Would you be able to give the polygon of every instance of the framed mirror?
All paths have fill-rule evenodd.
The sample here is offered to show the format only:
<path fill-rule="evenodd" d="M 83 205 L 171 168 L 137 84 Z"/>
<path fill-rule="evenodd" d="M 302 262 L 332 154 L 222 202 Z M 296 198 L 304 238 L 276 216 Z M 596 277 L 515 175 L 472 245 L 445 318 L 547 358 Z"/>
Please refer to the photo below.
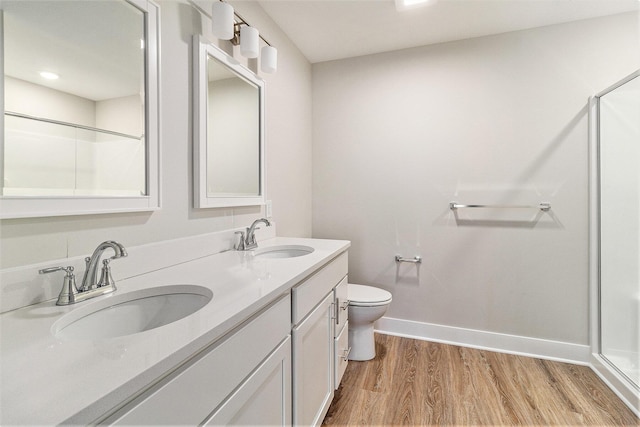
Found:
<path fill-rule="evenodd" d="M 205 208 L 260 205 L 264 203 L 264 81 L 218 48 L 210 44 L 200 36 L 195 36 L 194 41 L 194 202 L 195 208 Z"/>
<path fill-rule="evenodd" d="M 3 114 L 0 147 L 2 154 L 0 212 L 1 218 L 13 218 L 155 210 L 159 208 L 158 48 L 159 28 L 158 6 L 147 0 L 78 1 L 66 0 L 3 0 L 1 4 L 2 64 L 3 68 L 2 97 Z"/>

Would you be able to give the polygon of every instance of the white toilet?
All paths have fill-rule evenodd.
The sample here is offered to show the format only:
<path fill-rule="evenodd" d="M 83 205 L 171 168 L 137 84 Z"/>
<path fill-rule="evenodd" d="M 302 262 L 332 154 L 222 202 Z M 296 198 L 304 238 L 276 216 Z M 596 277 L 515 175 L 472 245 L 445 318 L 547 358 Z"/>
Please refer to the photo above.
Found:
<path fill-rule="evenodd" d="M 349 283 L 348 286 L 349 314 L 348 337 L 351 350 L 349 354 L 349 360 L 363 361 L 373 359 L 375 355 L 374 330 L 374 322 L 383 316 L 392 300 L 392 296 L 390 292 L 379 288 Z"/>

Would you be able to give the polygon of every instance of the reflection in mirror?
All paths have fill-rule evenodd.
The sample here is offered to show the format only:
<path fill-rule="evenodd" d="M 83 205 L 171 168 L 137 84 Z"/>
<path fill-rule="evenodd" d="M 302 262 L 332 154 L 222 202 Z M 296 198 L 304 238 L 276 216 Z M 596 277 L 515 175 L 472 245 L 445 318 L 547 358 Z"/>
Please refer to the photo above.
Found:
<path fill-rule="evenodd" d="M 194 43 L 195 72 L 194 97 L 196 101 L 195 116 L 194 202 L 196 207 L 213 207 L 258 205 L 264 203 L 263 120 L 263 91 L 264 83 L 249 70 L 236 62 L 219 49 L 196 37 Z"/>
<path fill-rule="evenodd" d="M 3 180 L 2 193 L 3 217 L 37 216 L 153 209 L 158 207 L 157 180 L 157 6 L 150 2 L 135 0 L 87 1 L 3 0 L 2 5 L 2 37 L 4 60 Z M 55 199 L 67 200 L 61 212 Z M 72 202 L 77 198 L 84 202 Z"/>
<path fill-rule="evenodd" d="M 49 195 L 110 194 L 131 195 L 145 194 L 144 105 L 144 49 L 144 17 L 142 12 L 125 1 L 90 2 L 42 1 L 4 2 L 5 116 L 5 146 L 4 195 Z"/>
<path fill-rule="evenodd" d="M 226 196 L 258 196 L 260 183 L 259 146 L 259 91 L 257 86 L 233 73 L 222 63 L 208 54 L 207 66 L 208 76 L 207 155 L 207 197 Z"/>

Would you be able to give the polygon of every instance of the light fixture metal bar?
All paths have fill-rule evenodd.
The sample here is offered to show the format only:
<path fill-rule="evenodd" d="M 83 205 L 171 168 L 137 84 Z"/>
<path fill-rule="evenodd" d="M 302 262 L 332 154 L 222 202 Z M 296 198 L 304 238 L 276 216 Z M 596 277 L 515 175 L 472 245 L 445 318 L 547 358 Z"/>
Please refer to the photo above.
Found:
<path fill-rule="evenodd" d="M 211 13 L 208 12 L 201 7 L 197 4 L 196 4 L 194 0 L 189 0 L 190 5 L 201 13 L 208 17 L 208 18 L 212 19 Z M 234 22 L 234 33 L 235 31 L 235 27 L 243 24 L 251 26 L 241 15 L 240 15 L 234 10 L 234 15 L 236 19 L 240 22 Z M 272 46 L 272 44 L 260 34 L 259 37 L 263 42 L 269 46 Z M 238 41 L 235 42 L 233 41 L 236 37 L 234 35 L 234 39 L 232 39 L 232 44 L 236 45 L 240 42 Z M 218 1 L 224 1 L 220 0 Z"/>

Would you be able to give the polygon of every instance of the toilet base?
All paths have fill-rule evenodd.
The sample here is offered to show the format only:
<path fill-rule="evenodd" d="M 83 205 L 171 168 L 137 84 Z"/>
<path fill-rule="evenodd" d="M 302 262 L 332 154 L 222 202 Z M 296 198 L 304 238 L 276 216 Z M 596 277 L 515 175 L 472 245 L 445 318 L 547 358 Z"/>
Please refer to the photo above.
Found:
<path fill-rule="evenodd" d="M 349 345 L 352 348 L 348 358 L 349 360 L 360 361 L 370 360 L 374 358 L 376 354 L 375 350 L 374 331 L 374 326 L 373 323 L 355 326 L 349 325 L 348 335 Z"/>

